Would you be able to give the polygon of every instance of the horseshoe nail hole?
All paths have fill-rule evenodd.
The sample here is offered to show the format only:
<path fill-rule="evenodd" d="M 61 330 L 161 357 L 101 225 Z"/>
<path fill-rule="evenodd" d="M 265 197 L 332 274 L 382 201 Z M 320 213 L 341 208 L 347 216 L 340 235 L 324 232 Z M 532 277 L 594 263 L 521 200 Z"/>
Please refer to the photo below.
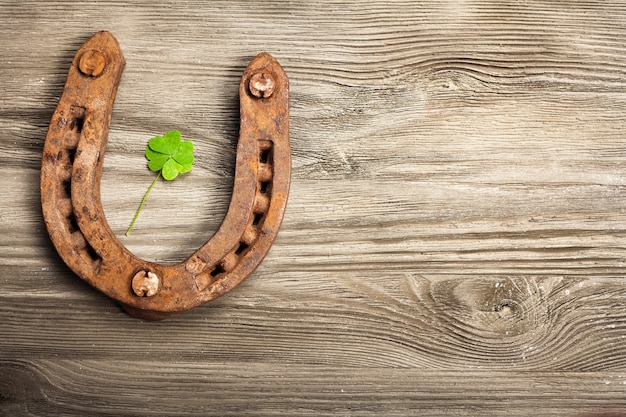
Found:
<path fill-rule="evenodd" d="M 220 264 L 219 264 L 211 271 L 210 275 L 213 277 L 216 277 L 221 274 L 225 272 L 225 271 L 222 265 Z"/>
<path fill-rule="evenodd" d="M 70 111 L 73 118 L 68 126 L 72 130 L 77 129 L 75 130 L 79 133 L 82 131 L 85 119 L 86 108 L 81 106 L 72 105 Z"/>
<path fill-rule="evenodd" d="M 83 128 L 84 122 L 84 118 L 76 118 L 72 120 L 69 125 L 70 130 L 72 130 L 76 129 L 77 133 L 81 133 Z"/>
<path fill-rule="evenodd" d="M 244 242 L 240 242 L 238 247 L 235 251 L 236 256 L 237 255 L 241 255 L 248 247 L 249 249 L 249 245 Z"/>
<path fill-rule="evenodd" d="M 93 248 L 89 245 L 87 245 L 86 250 L 86 252 L 93 261 L 96 262 L 102 259 Z"/>
<path fill-rule="evenodd" d="M 92 247 L 88 244 L 87 244 L 84 249 L 83 253 L 91 260 L 92 266 L 93 269 L 96 270 L 100 268 L 102 261 L 102 259 Z"/>
<path fill-rule="evenodd" d="M 76 152 L 76 148 L 68 148 L 67 151 L 68 158 L 70 165 L 73 165 L 75 158 Z"/>
<path fill-rule="evenodd" d="M 267 148 L 269 149 L 263 149 L 260 154 L 259 160 L 260 162 L 265 164 L 269 162 L 271 154 L 271 148 Z"/>
<path fill-rule="evenodd" d="M 72 214 L 67 219 L 67 224 L 69 233 L 71 234 L 79 231 L 79 227 L 77 223 L 76 217 Z"/>
<path fill-rule="evenodd" d="M 67 179 L 62 182 L 62 188 L 64 192 L 64 195 L 68 197 L 71 197 L 71 179 Z"/>
<path fill-rule="evenodd" d="M 78 133 L 82 132 L 84 123 L 84 118 L 77 118 L 76 120 L 75 118 L 76 128 L 76 129 Z"/>
<path fill-rule="evenodd" d="M 260 213 L 256 213 L 254 216 L 252 223 L 253 226 L 258 226 L 261 222 L 263 218 L 264 214 Z"/>
<path fill-rule="evenodd" d="M 270 183 L 269 181 L 265 181 L 260 183 L 259 192 L 263 194 L 266 194 L 268 191 Z"/>

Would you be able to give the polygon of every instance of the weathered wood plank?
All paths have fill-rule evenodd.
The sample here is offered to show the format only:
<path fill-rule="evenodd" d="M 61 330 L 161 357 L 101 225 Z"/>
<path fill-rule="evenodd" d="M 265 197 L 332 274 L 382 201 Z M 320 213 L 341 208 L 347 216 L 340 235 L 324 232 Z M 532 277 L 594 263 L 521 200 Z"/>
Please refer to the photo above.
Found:
<path fill-rule="evenodd" d="M 481 369 L 486 372 L 506 369 L 532 371 L 620 371 L 626 367 L 626 352 L 623 347 L 626 336 L 626 314 L 621 307 L 626 301 L 626 289 L 619 279 L 588 279 L 552 276 L 480 276 L 418 275 L 410 273 L 360 272 L 258 274 L 227 298 L 158 324 L 141 324 L 121 314 L 119 308 L 94 292 L 74 284 L 78 297 L 47 291 L 27 297 L 3 296 L 0 316 L 21 318 L 0 323 L 0 333 L 6 337 L 0 357 L 9 358 L 28 352 L 36 356 L 53 354 L 59 358 L 95 358 L 138 357 L 149 354 L 167 361 L 185 357 L 204 363 L 248 362 L 288 364 L 322 364 L 332 367 L 405 367 L 448 370 Z M 36 329 L 36 335 L 25 338 L 24 329 Z M 47 310 L 53 310 L 55 319 L 50 321 Z"/>
<path fill-rule="evenodd" d="M 529 373 L 492 372 L 488 378 L 478 371 L 454 372 L 417 371 L 409 369 L 377 368 L 367 372 L 358 369 L 276 365 L 251 367 L 247 364 L 224 366 L 179 361 L 165 363 L 142 360 L 108 362 L 93 360 L 82 361 L 50 360 L 2 362 L 2 367 L 9 376 L 4 401 L 15 415 L 47 415 L 50 409 L 58 410 L 59 414 L 70 416 L 87 414 L 95 416 L 169 415 L 194 416 L 256 415 L 273 416 L 312 415 L 356 416 L 375 415 L 403 416 L 408 415 L 473 415 L 477 412 L 484 416 L 526 416 L 530 415 L 555 416 L 622 417 L 626 401 L 623 396 L 623 375 L 608 372 L 571 374 L 545 372 Z"/>

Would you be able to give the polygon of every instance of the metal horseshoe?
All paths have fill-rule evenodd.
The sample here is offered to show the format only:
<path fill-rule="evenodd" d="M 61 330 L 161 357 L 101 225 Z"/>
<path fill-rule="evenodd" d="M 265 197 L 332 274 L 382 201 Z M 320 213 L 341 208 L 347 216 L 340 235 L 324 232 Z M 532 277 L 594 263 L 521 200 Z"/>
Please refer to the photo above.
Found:
<path fill-rule="evenodd" d="M 289 93 L 287 76 L 276 60 L 267 53 L 258 54 L 245 69 L 239 85 L 240 107 L 240 133 L 237 149 L 234 185 L 229 209 L 220 227 L 208 241 L 182 263 L 166 265 L 140 259 L 131 253 L 119 240 L 108 225 L 101 205 L 100 180 L 113 104 L 125 63 L 118 41 L 108 32 L 98 32 L 83 44 L 74 57 L 63 92 L 51 121 L 43 150 L 41 174 L 41 196 L 43 215 L 50 238 L 63 261 L 81 278 L 117 302 L 132 316 L 147 320 L 161 320 L 171 314 L 185 311 L 227 293 L 253 272 L 268 252 L 278 232 L 284 213 L 288 196 L 291 172 L 291 154 L 289 140 Z"/>

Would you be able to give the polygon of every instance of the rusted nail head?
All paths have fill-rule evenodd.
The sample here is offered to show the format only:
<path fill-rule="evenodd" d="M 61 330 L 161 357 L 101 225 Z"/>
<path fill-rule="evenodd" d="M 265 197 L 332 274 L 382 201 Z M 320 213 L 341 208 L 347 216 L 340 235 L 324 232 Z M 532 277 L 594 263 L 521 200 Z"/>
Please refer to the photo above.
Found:
<path fill-rule="evenodd" d="M 252 226 L 248 226 L 244 232 L 242 236 L 242 241 L 248 245 L 251 245 L 256 240 L 258 236 L 258 232 L 257 229 Z"/>
<path fill-rule="evenodd" d="M 258 98 L 267 98 L 271 96 L 274 91 L 275 85 L 274 79 L 271 74 L 264 72 L 254 73 L 250 78 L 249 83 L 249 87 L 250 93 L 254 96 Z"/>
<path fill-rule="evenodd" d="M 132 280 L 132 287 L 133 291 L 137 296 L 142 297 L 151 297 L 155 295 L 159 292 L 161 285 L 159 277 L 155 273 L 142 270 L 136 273 Z"/>
<path fill-rule="evenodd" d="M 233 252 L 231 252 L 225 256 L 221 261 L 222 269 L 223 267 L 224 271 L 229 272 L 233 270 L 237 265 L 239 261 L 239 260 L 238 256 Z"/>
<path fill-rule="evenodd" d="M 79 68 L 82 73 L 88 76 L 96 77 L 102 74 L 106 63 L 106 59 L 102 52 L 95 50 L 89 50 L 81 55 L 79 63 Z"/>

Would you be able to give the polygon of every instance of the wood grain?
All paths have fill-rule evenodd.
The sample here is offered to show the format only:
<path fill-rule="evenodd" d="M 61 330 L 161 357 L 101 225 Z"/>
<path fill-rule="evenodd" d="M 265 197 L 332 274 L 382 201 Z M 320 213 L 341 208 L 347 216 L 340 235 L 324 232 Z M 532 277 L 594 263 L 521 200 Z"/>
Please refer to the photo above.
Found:
<path fill-rule="evenodd" d="M 505 372 L 494 372 L 487 380 L 480 372 L 470 371 L 463 374 L 426 371 L 417 377 L 405 369 L 378 369 L 367 371 L 357 369 L 341 368 L 332 371 L 311 366 L 255 366 L 251 368 L 225 367 L 187 362 L 168 364 L 140 361 L 115 362 L 103 367 L 99 361 L 54 361 L 42 360 L 35 364 L 16 362 L 3 363 L 4 368 L 23 384 L 10 387 L 6 399 L 14 412 L 35 415 L 47 412 L 46 407 L 52 403 L 60 413 L 71 415 L 87 414 L 96 416 L 123 415 L 291 415 L 318 415 L 320 409 L 326 409 L 336 415 L 381 415 L 402 416 L 420 411 L 432 415 L 458 415 L 480 409 L 482 415 L 531 415 L 546 394 L 560 385 L 570 391 L 572 398 L 555 398 L 541 409 L 552 415 L 578 415 L 592 417 L 614 417 L 622 415 L 616 410 L 625 403 L 620 401 L 598 413 L 580 414 L 585 403 L 601 400 L 611 402 L 623 392 L 615 383 L 616 375 L 597 376 L 592 373 L 574 374 L 576 380 L 564 381 L 562 375 L 556 373 L 518 374 L 513 376 Z M 137 406 L 137 402 L 149 402 L 153 413 Z M 130 378 L 113 378 L 118 375 L 134 375 Z M 110 400 L 105 403 L 99 403 L 104 395 Z M 94 390 L 86 391 L 83 384 L 88 384 Z M 401 381 L 411 380 L 410 386 Z M 290 403 L 290 411 L 283 407 Z M 100 404 L 94 411 L 93 404 Z"/>
<path fill-rule="evenodd" d="M 626 6 L 620 2 L 580 1 L 474 1 L 166 2 L 57 2 L 0 0 L 0 196 L 0 415 L 265 415 L 430 415 L 626 417 L 626 228 L 626 121 Z M 108 221 L 127 247 L 144 258 L 165 262 L 182 260 L 208 239 L 220 224 L 230 201 L 238 124 L 237 84 L 244 66 L 263 49 L 277 57 L 290 76 L 293 179 L 286 216 L 277 240 L 265 261 L 249 279 L 227 296 L 161 323 L 144 323 L 124 315 L 116 305 L 79 280 L 60 262 L 44 230 L 38 192 L 39 169 L 43 140 L 75 50 L 93 31 L 112 30 L 128 60 L 114 109 L 102 183 L 102 197 Z M 152 176 L 141 153 L 148 139 L 175 127 L 196 144 L 195 170 L 173 183 L 158 183 L 130 238 L 122 236 Z"/>

